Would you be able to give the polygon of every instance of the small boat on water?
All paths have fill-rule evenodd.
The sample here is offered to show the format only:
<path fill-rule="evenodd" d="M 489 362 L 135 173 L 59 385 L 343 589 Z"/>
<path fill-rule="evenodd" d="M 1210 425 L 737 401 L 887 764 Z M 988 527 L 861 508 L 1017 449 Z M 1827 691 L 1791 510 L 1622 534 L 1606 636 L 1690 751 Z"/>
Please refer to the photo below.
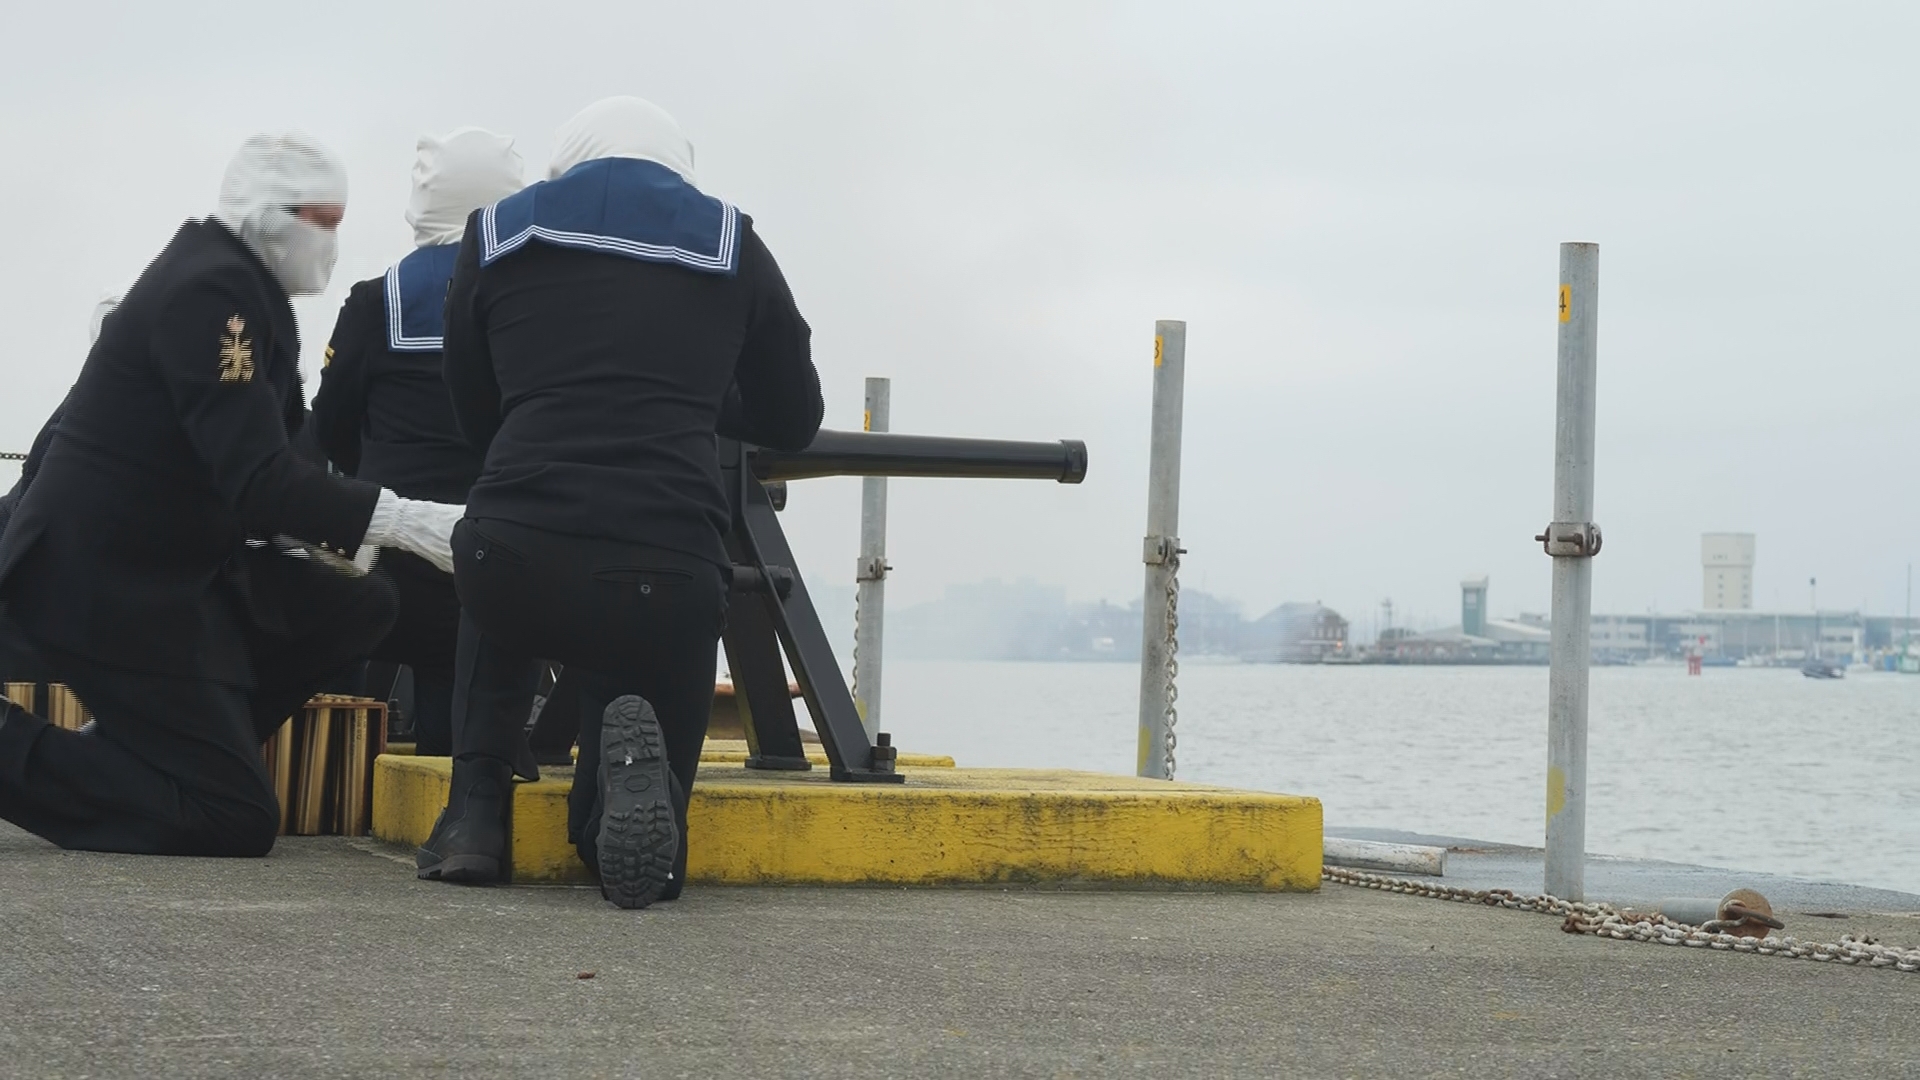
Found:
<path fill-rule="evenodd" d="M 1803 676 L 1816 679 L 1842 679 L 1845 673 L 1845 664 L 1828 662 L 1821 657 L 1820 652 L 1822 633 L 1820 614 L 1817 601 L 1817 592 L 1813 592 L 1811 596 L 1814 619 L 1814 628 L 1809 659 L 1802 669 Z M 1810 579 L 1810 590 L 1816 586 L 1816 580 Z"/>

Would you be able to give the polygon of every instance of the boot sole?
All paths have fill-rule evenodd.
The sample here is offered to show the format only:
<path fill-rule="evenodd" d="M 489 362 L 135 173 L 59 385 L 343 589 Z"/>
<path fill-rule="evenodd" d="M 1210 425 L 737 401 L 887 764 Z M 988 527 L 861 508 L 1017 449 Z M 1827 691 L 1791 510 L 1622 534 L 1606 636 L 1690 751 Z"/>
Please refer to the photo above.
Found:
<path fill-rule="evenodd" d="M 603 896 L 625 910 L 643 908 L 659 899 L 673 881 L 673 867 L 679 844 L 663 737 L 654 708 L 641 697 L 630 695 L 612 701 L 604 714 L 602 735 L 603 811 L 597 845 Z"/>
<path fill-rule="evenodd" d="M 423 880 L 462 884 L 484 885 L 497 884 L 502 880 L 502 864 L 500 859 L 480 855 L 463 854 L 450 856 L 431 865 L 418 868 L 416 878 Z M 426 849 L 421 849 L 420 855 L 427 855 Z"/>

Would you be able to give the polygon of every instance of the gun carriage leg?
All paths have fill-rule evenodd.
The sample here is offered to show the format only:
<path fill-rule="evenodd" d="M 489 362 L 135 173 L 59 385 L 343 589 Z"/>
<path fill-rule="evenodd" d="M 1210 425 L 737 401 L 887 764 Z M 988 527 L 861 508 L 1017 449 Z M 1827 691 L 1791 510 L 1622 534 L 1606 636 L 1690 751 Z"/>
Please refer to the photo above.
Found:
<path fill-rule="evenodd" d="M 898 783 L 905 778 L 894 769 L 895 753 L 886 734 L 869 740 L 792 554 L 766 487 L 742 465 L 740 444 L 723 441 L 721 458 L 734 512 L 727 548 L 735 562 L 735 604 L 724 639 L 753 753 L 762 768 L 793 768 L 780 762 L 789 752 L 805 761 L 780 657 L 782 650 L 815 721 L 835 782 Z"/>

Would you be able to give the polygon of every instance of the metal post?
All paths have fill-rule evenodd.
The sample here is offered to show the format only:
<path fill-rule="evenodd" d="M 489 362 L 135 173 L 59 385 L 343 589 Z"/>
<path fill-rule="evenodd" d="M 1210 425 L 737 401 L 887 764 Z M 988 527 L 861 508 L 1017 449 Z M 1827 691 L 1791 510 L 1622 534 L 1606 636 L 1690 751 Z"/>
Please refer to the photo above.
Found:
<path fill-rule="evenodd" d="M 869 476 L 863 479 L 859 562 L 857 568 L 856 624 L 853 679 L 854 702 L 870 742 L 880 731 L 885 577 L 891 568 L 886 560 L 887 477 Z M 865 382 L 865 432 L 888 432 L 890 420 L 890 379 L 870 376 Z"/>
<path fill-rule="evenodd" d="M 1185 321 L 1163 320 L 1156 323 L 1147 525 L 1143 548 L 1145 577 L 1137 763 L 1137 776 L 1172 780 L 1175 768 L 1178 567 L 1182 550 L 1178 536 L 1178 513 L 1184 369 Z"/>
<path fill-rule="evenodd" d="M 1545 856 L 1545 890 L 1567 900 L 1583 901 L 1592 560 L 1601 547 L 1600 529 L 1593 524 L 1598 244 L 1567 243 L 1560 246 L 1557 408 L 1553 521 L 1540 539 L 1553 559 Z"/>

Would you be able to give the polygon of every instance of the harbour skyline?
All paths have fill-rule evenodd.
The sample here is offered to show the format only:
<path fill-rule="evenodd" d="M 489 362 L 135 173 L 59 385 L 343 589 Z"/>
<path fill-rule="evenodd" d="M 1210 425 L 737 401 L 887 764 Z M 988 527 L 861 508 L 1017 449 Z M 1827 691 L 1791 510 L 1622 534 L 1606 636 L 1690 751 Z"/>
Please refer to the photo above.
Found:
<path fill-rule="evenodd" d="M 1024 484 L 899 482 L 892 486 L 889 587 L 903 604 L 939 598 L 949 583 L 1028 575 L 1061 582 L 1073 597 L 1130 597 L 1138 588 L 1152 327 L 1162 317 L 1190 323 L 1182 516 L 1186 583 L 1264 609 L 1316 598 L 1354 617 L 1386 597 L 1423 620 L 1450 620 L 1460 576 L 1489 573 L 1505 611 L 1545 611 L 1549 565 L 1532 538 L 1551 517 L 1555 245 L 1571 237 L 1603 244 L 1596 511 L 1608 543 L 1594 570 L 1596 611 L 1677 610 L 1698 601 L 1698 534 L 1725 529 L 1763 537 L 1753 603 L 1790 609 L 1814 576 L 1827 603 L 1895 612 L 1920 539 L 1920 508 L 1882 497 L 1920 393 L 1903 321 L 1920 218 L 1907 189 L 1920 147 L 1903 138 L 1919 12 L 1898 5 L 1768 12 L 1705 5 L 1619 14 L 1544 8 L 1468 19 L 1432 6 L 1177 9 L 1091 6 L 870 10 L 596 8 L 609 33 L 634 44 L 633 63 L 605 68 L 536 53 L 510 84 L 475 72 L 462 59 L 495 46 L 487 28 L 512 9 L 479 3 L 454 22 L 406 5 L 319 28 L 260 11 L 244 26 L 290 70 L 330 71 L 342 56 L 362 57 L 351 84 L 315 78 L 227 103 L 224 69 L 162 63 L 203 47 L 199 30 L 164 9 L 132 8 L 101 19 L 80 3 L 23 12 L 21 35 L 88 43 L 90 63 L 30 50 L 1 72 L 0 133 L 60 168 L 12 170 L 0 192 L 36 213 L 16 223 L 0 292 L 12 359 L 0 416 L 0 449 L 23 449 L 77 372 L 99 293 L 124 286 L 185 216 L 207 213 L 226 151 L 254 129 L 295 125 L 342 146 L 354 186 L 333 293 L 297 302 L 310 390 L 347 282 L 377 274 L 411 247 L 403 215 L 415 138 L 475 122 L 512 135 L 536 175 L 559 119 L 600 94 L 644 93 L 677 114 L 701 149 L 702 181 L 753 215 L 808 313 L 833 428 L 859 427 L 864 376 L 892 377 L 894 431 L 1088 441 L 1088 482 L 1070 493 Z M 858 482 L 795 483 L 786 521 L 801 563 L 849 581 L 857 546 Z M 722 86 L 675 43 L 728 37 L 753 12 L 735 60 L 756 78 Z M 443 47 L 406 58 L 367 38 L 436 41 Z M 1196 224 L 1199 205 L 1235 206 L 1231 229 Z M 1607 74 L 1569 85 L 1566 65 Z"/>

